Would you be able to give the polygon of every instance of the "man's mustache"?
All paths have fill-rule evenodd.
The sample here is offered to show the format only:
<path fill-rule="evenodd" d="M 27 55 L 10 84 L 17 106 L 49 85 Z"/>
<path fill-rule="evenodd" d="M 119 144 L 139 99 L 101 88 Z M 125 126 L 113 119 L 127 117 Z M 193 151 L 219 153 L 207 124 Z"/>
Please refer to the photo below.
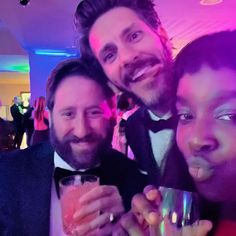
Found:
<path fill-rule="evenodd" d="M 69 135 L 64 138 L 64 143 L 83 143 L 85 142 L 90 143 L 98 140 L 99 136 L 98 138 L 98 135 L 94 134 L 89 134 L 85 136 L 81 138 L 80 138 L 75 135 Z"/>

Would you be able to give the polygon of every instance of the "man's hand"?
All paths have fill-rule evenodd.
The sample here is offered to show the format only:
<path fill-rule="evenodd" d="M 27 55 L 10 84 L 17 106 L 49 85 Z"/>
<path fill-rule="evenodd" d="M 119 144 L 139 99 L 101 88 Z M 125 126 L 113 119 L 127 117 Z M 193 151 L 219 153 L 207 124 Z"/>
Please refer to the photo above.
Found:
<path fill-rule="evenodd" d="M 74 235 L 84 236 L 88 236 L 92 235 L 101 236 L 111 235 L 114 224 L 110 221 L 113 221 L 113 218 L 118 218 L 124 213 L 124 209 L 121 197 L 118 190 L 116 186 L 98 186 L 82 196 L 79 200 L 81 207 L 75 212 L 74 216 L 74 220 L 79 222 L 84 218 L 92 214 L 97 213 L 96 217 L 88 223 L 83 223 L 78 225 L 74 231 Z"/>

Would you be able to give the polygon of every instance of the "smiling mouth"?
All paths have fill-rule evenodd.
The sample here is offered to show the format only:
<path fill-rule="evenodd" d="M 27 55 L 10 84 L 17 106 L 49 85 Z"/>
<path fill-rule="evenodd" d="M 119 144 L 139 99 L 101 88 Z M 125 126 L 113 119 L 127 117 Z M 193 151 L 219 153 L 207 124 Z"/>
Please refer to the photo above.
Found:
<path fill-rule="evenodd" d="M 154 65 L 149 65 L 140 69 L 136 70 L 132 77 L 129 78 L 129 83 L 136 83 L 145 80 L 149 78 L 155 77 L 162 71 L 163 67 L 164 66 L 160 64 L 156 64 Z"/>
<path fill-rule="evenodd" d="M 72 147 L 82 149 L 86 148 L 86 149 L 90 147 L 91 145 L 91 143 L 89 142 L 79 142 L 75 143 L 71 143 Z"/>

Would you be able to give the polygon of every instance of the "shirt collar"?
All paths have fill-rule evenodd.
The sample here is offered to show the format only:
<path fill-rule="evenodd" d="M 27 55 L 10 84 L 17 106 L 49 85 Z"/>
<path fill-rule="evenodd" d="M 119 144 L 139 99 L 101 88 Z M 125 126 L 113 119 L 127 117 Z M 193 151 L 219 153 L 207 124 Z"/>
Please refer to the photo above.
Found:
<path fill-rule="evenodd" d="M 54 152 L 54 166 L 55 168 L 58 167 L 69 170 L 73 171 L 76 170 L 72 167 L 61 158 L 57 152 Z"/>
<path fill-rule="evenodd" d="M 152 111 L 148 110 L 148 112 L 150 116 L 151 119 L 157 121 L 163 119 L 161 120 L 166 120 L 170 118 L 172 115 L 172 113 L 170 111 L 161 117 L 158 116 L 153 113 Z"/>
<path fill-rule="evenodd" d="M 55 150 L 54 155 L 54 165 L 55 169 L 57 167 L 72 171 L 76 171 L 76 169 L 72 167 L 60 157 L 58 153 Z M 79 169 L 79 171 L 83 172 L 89 169 Z M 97 164 L 94 168 L 98 167 L 99 166 L 101 165 L 99 164 Z"/>

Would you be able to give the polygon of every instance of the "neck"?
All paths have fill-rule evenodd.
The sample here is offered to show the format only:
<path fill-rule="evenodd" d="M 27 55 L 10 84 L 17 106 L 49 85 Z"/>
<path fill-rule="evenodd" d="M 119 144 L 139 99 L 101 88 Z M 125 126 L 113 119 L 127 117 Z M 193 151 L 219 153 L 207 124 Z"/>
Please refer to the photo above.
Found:
<path fill-rule="evenodd" d="M 167 102 L 169 103 L 165 103 L 165 105 L 158 105 L 150 107 L 148 107 L 149 110 L 157 116 L 161 118 L 162 117 L 169 112 L 172 112 L 173 111 L 172 107 L 171 102 Z"/>
<path fill-rule="evenodd" d="M 161 110 L 159 109 L 150 109 L 151 112 L 157 116 L 161 118 L 162 117 L 170 111 L 170 109 Z"/>

